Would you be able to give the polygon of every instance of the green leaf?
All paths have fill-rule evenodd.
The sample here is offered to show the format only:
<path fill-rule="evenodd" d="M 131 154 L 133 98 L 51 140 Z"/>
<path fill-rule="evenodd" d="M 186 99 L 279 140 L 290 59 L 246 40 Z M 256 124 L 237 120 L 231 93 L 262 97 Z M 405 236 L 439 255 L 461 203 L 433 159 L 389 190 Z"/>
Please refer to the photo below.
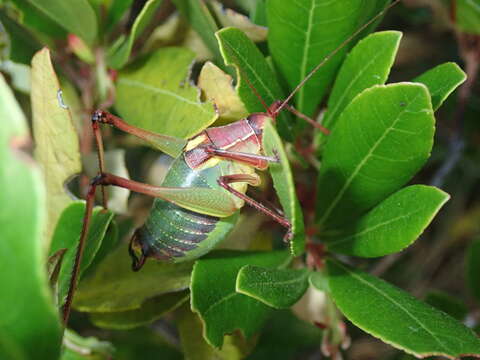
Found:
<path fill-rule="evenodd" d="M 271 0 L 267 1 L 267 12 L 269 29 L 268 44 L 274 61 L 287 81 L 291 89 L 297 86 L 309 73 L 316 66 L 359 28 L 379 12 L 388 1 L 382 0 L 361 1 L 343 0 L 332 1 L 328 0 L 302 0 L 298 1 Z M 296 96 L 296 105 L 299 110 L 311 117 L 323 97 L 349 47 L 354 45 L 352 41 L 327 62 L 299 91 Z"/>
<path fill-rule="evenodd" d="M 173 0 L 173 2 L 179 11 L 188 21 L 188 22 L 201 38 L 207 47 L 218 61 L 222 59 L 215 36 L 215 32 L 219 29 L 213 17 L 205 3 L 204 0 Z"/>
<path fill-rule="evenodd" d="M 391 195 L 366 214 L 342 228 L 339 232 L 331 235 L 327 234 L 321 238 L 326 242 L 328 250 L 344 254 L 365 257 L 377 257 L 401 251 L 415 241 L 429 224 L 445 202 L 449 200 L 449 195 L 434 187 L 419 185 L 414 185 L 405 188 Z"/>
<path fill-rule="evenodd" d="M 143 327 L 128 331 L 118 331 L 110 332 L 110 340 L 114 345 L 116 350 L 114 360 L 129 360 L 138 359 L 140 355 L 142 360 L 153 360 L 157 359 L 166 360 L 180 360 L 184 359 L 180 351 L 170 344 L 160 335 L 160 331 L 156 329 Z"/>
<path fill-rule="evenodd" d="M 49 254 L 51 256 L 61 249 L 67 249 L 62 262 L 58 283 L 58 297 L 57 304 L 61 307 L 67 294 L 71 279 L 73 267 L 82 228 L 82 221 L 85 211 L 85 202 L 78 201 L 71 204 L 63 211 L 58 220 L 53 236 Z M 97 207 L 93 211 L 88 235 L 80 269 L 80 279 L 84 272 L 90 265 L 100 247 L 108 227 L 113 218 L 113 212 Z"/>
<path fill-rule="evenodd" d="M 98 266 L 94 274 L 80 282 L 73 305 L 76 310 L 87 312 L 115 312 L 139 309 L 146 300 L 162 294 L 184 290 L 189 286 L 192 263 L 182 263 L 176 264 L 161 262 L 153 260 L 146 263 L 140 272 L 132 272 L 131 267 L 131 260 L 128 254 L 127 244 L 123 244 L 110 254 Z"/>
<path fill-rule="evenodd" d="M 104 328 L 121 330 L 130 329 L 144 325 L 148 325 L 154 321 L 159 319 L 168 312 L 173 310 L 188 300 L 190 295 L 185 291 L 183 292 L 173 292 L 150 299 L 143 303 L 139 309 L 130 310 L 121 312 L 92 312 L 89 317 L 92 323 L 98 327 Z"/>
<path fill-rule="evenodd" d="M 184 138 L 188 138 L 197 134 L 215 121 L 217 117 L 212 103 L 200 103 L 199 98 L 199 90 L 190 84 L 188 78 L 189 69 L 194 59 L 194 54 L 185 48 L 162 48 L 151 55 L 139 60 L 119 73 L 116 89 L 117 93 L 115 107 L 128 123 L 161 134 Z"/>
<path fill-rule="evenodd" d="M 371 86 L 384 84 L 388 76 L 396 55 L 402 35 L 402 33 L 397 31 L 384 31 L 371 34 L 359 42 L 346 57 L 337 76 L 330 96 L 329 97 L 326 114 L 322 123 L 326 128 L 332 131 L 338 118 L 347 105 L 360 93 Z"/>
<path fill-rule="evenodd" d="M 269 170 L 273 180 L 274 187 L 278 196 L 286 217 L 292 225 L 291 231 L 292 237 L 290 241 L 290 246 L 291 252 L 295 257 L 303 254 L 305 247 L 305 239 L 303 217 L 298 199 L 296 195 L 296 190 L 292 173 L 284 147 L 276 131 L 271 122 L 267 122 L 264 127 L 262 145 L 266 155 L 275 157 L 277 155 L 281 161 L 277 164 L 272 162 L 269 166 Z"/>
<path fill-rule="evenodd" d="M 163 0 L 148 0 L 143 7 L 141 11 L 135 19 L 135 20 L 128 36 L 121 42 L 116 43 L 109 51 L 107 58 L 108 65 L 114 69 L 118 69 L 124 66 L 127 62 L 131 53 L 134 42 L 142 33 L 145 28 L 151 21 L 156 11 L 161 4 Z"/>
<path fill-rule="evenodd" d="M 328 229 L 335 225 L 351 221 L 395 191 L 407 182 L 422 166 L 429 156 L 433 144 L 434 126 L 434 119 L 428 90 L 424 85 L 411 83 L 400 83 L 383 86 L 375 86 L 364 91 L 353 100 L 343 112 L 324 149 L 322 166 L 319 174 L 317 206 L 317 215 L 322 226 Z"/>
<path fill-rule="evenodd" d="M 413 80 L 413 82 L 423 83 L 429 90 L 432 100 L 432 106 L 434 110 L 437 110 L 448 96 L 461 84 L 466 80 L 466 75 L 460 67 L 456 63 L 448 62 L 433 68 Z"/>
<path fill-rule="evenodd" d="M 44 48 L 35 55 L 32 61 L 32 77 L 31 94 L 33 131 L 35 140 L 35 157 L 42 167 L 47 193 L 48 224 L 44 235 L 50 239 L 59 216 L 65 207 L 72 201 L 65 188 L 65 182 L 81 170 L 81 166 L 78 137 L 73 124 L 69 110 L 60 105 L 58 97 L 60 86 L 51 62 L 49 49 Z"/>
<path fill-rule="evenodd" d="M 322 332 L 318 327 L 299 319 L 289 310 L 283 310 L 281 311 L 276 311 L 267 323 L 260 336 L 258 343 L 253 352 L 248 358 L 250 360 L 261 360 L 270 359 L 281 360 L 302 359 L 301 354 L 305 354 L 308 350 L 317 348 L 321 344 Z"/>
<path fill-rule="evenodd" d="M 94 337 L 82 337 L 69 329 L 66 328 L 64 338 L 64 351 L 61 356 L 60 360 L 107 360 L 111 359 L 115 351 L 114 347 L 109 342 L 101 341 Z"/>
<path fill-rule="evenodd" d="M 94 273 L 97 267 L 105 258 L 109 254 L 114 251 L 118 244 L 120 239 L 119 234 L 119 230 L 116 222 L 112 220 L 109 225 L 104 236 L 99 248 L 89 266 L 85 269 L 84 276 L 86 277 Z"/>
<path fill-rule="evenodd" d="M 425 298 L 425 302 L 442 311 L 446 313 L 459 321 L 463 321 L 468 312 L 466 305 L 460 300 L 444 292 L 440 291 L 430 291 Z"/>
<path fill-rule="evenodd" d="M 270 105 L 284 97 L 281 88 L 273 71 L 258 48 L 242 31 L 235 28 L 225 28 L 216 33 L 220 48 L 225 64 L 230 65 L 235 67 L 237 71 L 237 92 L 249 113 L 260 112 L 267 111 L 258 96 L 264 101 L 266 106 Z M 292 125 L 289 117 L 283 112 L 278 118 L 278 130 L 281 136 L 288 139 L 292 139 Z M 254 92 L 251 87 L 253 87 L 257 93 Z"/>
<path fill-rule="evenodd" d="M 114 26 L 118 24 L 121 19 L 129 9 L 131 7 L 133 0 L 112 0 L 108 11 L 105 29 L 106 32 L 110 32 Z"/>
<path fill-rule="evenodd" d="M 480 339 L 469 329 L 448 315 L 418 300 L 409 294 L 375 277 L 359 271 L 351 269 L 333 260 L 329 260 L 327 264 L 329 275 L 329 284 L 332 296 L 336 304 L 345 316 L 354 324 L 370 334 L 393 346 L 419 357 L 442 355 L 454 358 L 469 354 L 480 354 Z"/>
<path fill-rule="evenodd" d="M 11 91 L 7 86 L 2 76 L 0 76 L 0 118 L 5 119 L 0 132 L 0 201 L 2 208 L 0 216 L 0 276 L 1 286 L 0 307 L 3 311 L 0 320 L 0 358 L 15 360 L 40 359 L 58 359 L 61 340 L 61 328 L 57 312 L 53 305 L 49 292 L 47 275 L 45 270 L 46 256 L 45 251 L 46 247 L 43 231 L 46 224 L 46 199 L 41 173 L 33 161 L 21 150 L 22 146 L 30 142 L 26 120 Z"/>
<path fill-rule="evenodd" d="M 14 62 L 21 63 L 29 65 L 34 53 L 40 49 L 41 45 L 34 35 L 29 31 L 17 23 L 12 19 L 2 10 L 0 10 L 0 21 L 8 35 L 9 41 L 8 40 L 9 50 L 9 59 Z"/>
<path fill-rule="evenodd" d="M 199 317 L 195 314 L 187 306 L 183 306 L 176 311 L 175 315 L 181 342 L 181 347 L 184 353 L 185 359 L 192 360 L 238 360 L 245 359 L 246 355 L 250 352 L 257 339 L 247 340 L 243 339 L 238 332 L 231 335 L 225 335 L 223 349 L 217 349 L 210 346 L 205 340 L 202 335 L 203 329 L 202 323 Z"/>
<path fill-rule="evenodd" d="M 198 313 L 204 325 L 204 337 L 211 346 L 222 348 L 224 334 L 232 332 L 239 329 L 245 337 L 249 338 L 261 327 L 271 311 L 267 306 L 245 295 L 235 292 L 235 286 L 237 273 L 243 266 L 251 264 L 266 267 L 279 267 L 291 261 L 288 253 L 284 251 L 266 252 L 247 252 L 225 251 L 223 252 L 215 252 L 216 257 L 206 258 L 197 261 L 192 272 L 191 291 L 191 304 L 192 310 Z"/>
<path fill-rule="evenodd" d="M 477 0 L 456 0 L 454 3 L 455 8 L 454 10 L 456 15 L 455 20 L 457 27 L 462 31 L 475 34 L 480 34 L 480 5 Z"/>
<path fill-rule="evenodd" d="M 64 38 L 67 35 L 65 30 L 46 14 L 41 11 L 28 1 L 22 0 L 11 0 L 15 7 L 19 12 L 19 22 L 41 37 L 44 42 L 48 43 L 49 38 L 56 39 Z M 43 37 L 42 34 L 48 35 Z"/>
<path fill-rule="evenodd" d="M 468 283 L 471 294 L 476 298 L 477 302 L 480 302 L 480 239 L 478 239 L 473 241 L 469 246 L 466 256 L 466 279 Z"/>
<path fill-rule="evenodd" d="M 41 0 L 26 0 L 29 6 L 56 23 L 68 31 L 79 36 L 91 45 L 95 40 L 97 33 L 97 23 L 95 14 L 93 9 L 87 0 L 71 0 L 67 2 L 60 0 L 51 0 L 47 1 Z"/>
<path fill-rule="evenodd" d="M 318 271 L 311 272 L 309 279 L 309 282 L 311 286 L 312 286 L 319 291 L 324 292 L 329 292 L 328 283 L 328 276 L 326 276 L 325 271 Z"/>
<path fill-rule="evenodd" d="M 268 305 L 277 309 L 288 308 L 295 304 L 303 295 L 309 286 L 308 281 L 310 273 L 309 269 L 301 269 L 297 270 L 291 269 L 270 269 L 257 266 L 246 265 L 239 271 L 236 282 L 236 292 L 247 295 Z"/>

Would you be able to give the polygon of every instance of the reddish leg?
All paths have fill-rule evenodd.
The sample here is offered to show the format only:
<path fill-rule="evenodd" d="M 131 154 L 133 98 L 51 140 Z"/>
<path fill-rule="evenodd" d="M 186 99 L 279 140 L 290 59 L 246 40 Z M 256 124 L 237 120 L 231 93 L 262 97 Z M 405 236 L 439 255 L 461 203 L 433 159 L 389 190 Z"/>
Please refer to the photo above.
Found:
<path fill-rule="evenodd" d="M 174 188 L 155 186 L 138 182 L 124 178 L 108 173 L 101 173 L 91 180 L 86 199 L 86 206 L 82 230 L 76 255 L 70 285 L 65 304 L 63 308 L 63 316 L 64 324 L 67 324 L 74 294 L 78 280 L 80 266 L 88 233 L 94 202 L 96 186 L 116 186 L 125 188 L 129 190 L 169 201 L 182 207 L 181 202 L 177 202 L 174 198 L 173 192 L 184 192 L 183 199 L 192 191 L 197 193 L 203 190 L 209 192 L 202 198 L 197 196 L 196 201 L 197 205 L 203 206 L 203 198 L 210 197 L 223 194 L 220 190 L 216 190 L 203 188 Z M 228 216 L 237 210 L 231 200 L 231 204 L 225 203 L 225 207 L 216 207 L 214 203 L 210 209 L 216 209 Z M 259 185 L 259 179 L 252 176 L 246 178 L 241 181 L 246 181 L 253 185 Z M 232 199 L 227 196 L 227 201 Z"/>
<path fill-rule="evenodd" d="M 311 125 L 327 135 L 329 135 L 330 131 L 306 115 L 295 109 L 294 107 L 280 101 L 275 101 L 269 108 L 267 112 L 271 117 L 275 118 L 278 114 L 281 109 L 285 108 L 296 116 L 306 121 Z"/>
<path fill-rule="evenodd" d="M 102 110 L 96 110 L 92 116 L 92 124 L 99 123 L 111 125 L 127 133 L 128 133 L 148 142 L 163 152 L 164 152 L 173 157 L 177 157 L 183 150 L 187 142 L 186 140 L 165 135 L 155 133 L 139 128 L 133 126 L 125 122 L 117 116 Z"/>
<path fill-rule="evenodd" d="M 231 151 L 217 148 L 213 145 L 206 146 L 206 152 L 207 152 L 216 156 L 231 160 L 242 162 L 252 166 L 258 169 L 265 169 L 268 167 L 268 163 L 271 162 L 278 163 L 279 161 L 278 157 L 273 157 L 261 155 L 242 152 Z"/>
<path fill-rule="evenodd" d="M 70 313 L 72 302 L 78 279 L 81 261 L 82 259 L 85 246 L 85 241 L 87 236 L 93 208 L 96 188 L 102 181 L 101 175 L 100 175 L 91 180 L 86 199 L 86 206 L 82 229 L 72 272 L 69 289 L 63 309 L 63 322 L 65 326 L 67 325 Z"/>
<path fill-rule="evenodd" d="M 300 112 L 293 107 L 287 104 L 285 107 L 288 110 L 298 117 L 306 121 L 311 125 L 322 132 L 326 135 L 330 135 L 330 131 L 326 128 L 320 124 L 304 114 Z"/>
<path fill-rule="evenodd" d="M 237 182 L 246 182 L 253 186 L 258 185 L 258 178 L 251 175 L 245 174 L 235 174 L 231 175 L 221 176 L 218 180 L 218 184 L 231 193 L 243 200 L 248 204 L 254 208 L 268 216 L 281 225 L 287 228 L 287 232 L 284 237 L 285 240 L 290 240 L 292 235 L 291 232 L 291 224 L 286 218 L 266 207 L 262 204 L 257 201 L 238 191 L 233 188 L 229 184 Z"/>

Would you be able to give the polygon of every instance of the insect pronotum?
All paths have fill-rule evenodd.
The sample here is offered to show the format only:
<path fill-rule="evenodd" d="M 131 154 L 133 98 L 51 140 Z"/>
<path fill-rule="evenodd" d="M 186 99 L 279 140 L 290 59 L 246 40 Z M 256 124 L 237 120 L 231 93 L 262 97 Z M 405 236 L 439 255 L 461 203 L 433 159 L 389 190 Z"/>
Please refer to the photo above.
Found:
<path fill-rule="evenodd" d="M 265 121 L 274 121 L 281 110 L 286 109 L 326 133 L 326 129 L 288 104 L 297 91 L 329 60 L 348 43 L 401 0 L 395 0 L 351 35 L 309 72 L 284 101 L 276 101 L 268 107 L 264 113 L 256 113 L 225 126 L 208 128 L 187 140 L 150 132 L 130 125 L 119 118 L 103 110 L 96 110 L 92 116 L 92 128 L 97 143 L 100 173 L 91 180 L 86 199 L 86 209 L 68 293 L 63 310 L 63 318 L 65 325 L 68 320 L 94 203 L 96 186 L 118 186 L 156 198 L 149 216 L 144 225 L 136 230 L 130 241 L 129 252 L 133 260 L 132 269 L 137 272 L 148 257 L 173 261 L 182 261 L 194 259 L 205 254 L 224 238 L 233 225 L 229 219 L 246 203 L 274 220 L 287 229 L 285 237 L 290 238 L 291 224 L 287 218 L 246 195 L 247 185 L 258 186 L 261 182 L 255 170 L 265 170 L 271 162 L 279 162 L 278 158 L 266 156 L 262 150 L 262 134 Z M 108 124 L 144 140 L 175 159 L 171 165 L 162 186 L 149 185 L 113 175 L 105 171 L 103 143 L 99 124 Z M 256 91 L 247 80 L 248 84 L 263 103 Z M 106 208 L 105 196 L 103 192 L 103 204 Z"/>

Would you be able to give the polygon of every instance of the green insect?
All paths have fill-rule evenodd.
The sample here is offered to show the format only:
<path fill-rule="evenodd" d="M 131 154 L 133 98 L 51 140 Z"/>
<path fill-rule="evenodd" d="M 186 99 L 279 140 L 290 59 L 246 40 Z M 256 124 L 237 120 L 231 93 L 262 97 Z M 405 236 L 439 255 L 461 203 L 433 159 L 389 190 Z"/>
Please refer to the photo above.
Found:
<path fill-rule="evenodd" d="M 291 237 L 291 222 L 278 212 L 267 207 L 246 195 L 247 187 L 260 185 L 260 179 L 255 170 L 266 170 L 270 163 L 280 162 L 278 157 L 265 156 L 262 147 L 262 137 L 265 124 L 269 121 L 274 123 L 280 111 L 287 109 L 328 134 L 326 129 L 288 105 L 293 96 L 315 72 L 347 43 L 383 14 L 395 2 L 360 28 L 312 70 L 284 101 L 277 101 L 267 108 L 265 113 L 254 113 L 245 118 L 225 126 L 205 129 L 198 134 L 187 140 L 150 132 L 130 125 L 119 118 L 102 110 L 95 111 L 92 117 L 92 127 L 98 147 L 100 171 L 99 175 L 92 179 L 86 199 L 86 212 L 69 290 L 63 311 L 64 323 L 68 321 L 69 314 L 93 208 L 96 187 L 115 186 L 126 188 L 132 191 L 156 197 L 149 215 L 144 225 L 136 230 L 130 241 L 129 251 L 133 261 L 132 266 L 134 271 L 140 270 L 147 258 L 177 262 L 195 259 L 207 253 L 226 237 L 227 233 L 233 228 L 237 214 L 246 203 L 268 216 L 286 228 L 286 240 Z M 100 124 L 107 124 L 145 140 L 156 148 L 174 158 L 162 186 L 154 186 L 119 177 L 105 171 L 102 137 L 100 131 Z M 104 195 L 104 208 L 106 203 Z"/>

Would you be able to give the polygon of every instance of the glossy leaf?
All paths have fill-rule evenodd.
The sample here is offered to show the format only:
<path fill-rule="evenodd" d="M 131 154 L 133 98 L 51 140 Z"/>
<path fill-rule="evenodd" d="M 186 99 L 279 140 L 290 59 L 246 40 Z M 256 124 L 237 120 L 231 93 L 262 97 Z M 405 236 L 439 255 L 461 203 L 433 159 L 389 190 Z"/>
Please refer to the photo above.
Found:
<path fill-rule="evenodd" d="M 83 38 L 87 43 L 92 44 L 96 38 L 97 32 L 97 26 L 96 17 L 93 9 L 87 0 L 71 0 L 67 2 L 60 0 L 52 0 L 48 1 L 40 0 L 26 0 L 29 6 L 56 23 L 66 30 Z"/>
<path fill-rule="evenodd" d="M 292 226 L 291 231 L 292 237 L 290 240 L 290 247 L 292 255 L 297 256 L 301 255 L 304 251 L 305 247 L 305 239 L 303 217 L 298 199 L 296 195 L 296 190 L 291 169 L 288 160 L 286 153 L 281 140 L 278 135 L 271 122 L 268 122 L 265 126 L 263 133 L 262 145 L 266 155 L 273 157 L 278 156 L 281 161 L 277 164 L 272 162 L 269 166 L 269 170 L 272 177 L 275 190 L 281 204 L 286 217 L 290 222 Z"/>
<path fill-rule="evenodd" d="M 121 330 L 130 329 L 144 325 L 147 325 L 157 320 L 167 313 L 173 310 L 185 302 L 189 299 L 189 294 L 186 292 L 172 292 L 148 300 L 143 303 L 139 309 L 129 310 L 121 312 L 92 312 L 89 317 L 92 323 L 98 327 L 104 328 Z"/>
<path fill-rule="evenodd" d="M 266 112 L 265 106 L 270 106 L 274 101 L 283 99 L 284 95 L 278 82 L 275 74 L 260 51 L 256 46 L 242 31 L 235 28 L 225 28 L 216 33 L 222 55 L 226 64 L 236 67 L 237 73 L 237 92 L 249 113 L 258 112 Z M 278 130 L 282 137 L 292 139 L 291 129 L 292 129 L 289 118 L 283 112 L 278 118 Z M 259 97 L 264 101 L 265 107 L 262 103 Z"/>
<path fill-rule="evenodd" d="M 143 6 L 141 11 L 137 16 L 127 37 L 121 39 L 109 50 L 108 57 L 108 65 L 114 69 L 118 69 L 124 66 L 127 62 L 131 53 L 134 42 L 142 33 L 145 28 L 152 19 L 156 11 L 161 4 L 163 0 L 148 0 Z"/>
<path fill-rule="evenodd" d="M 66 329 L 64 337 L 64 350 L 60 359 L 61 360 L 110 360 L 115 352 L 114 348 L 110 342 L 102 341 L 94 337 L 83 337 L 77 334 L 70 329 Z"/>
<path fill-rule="evenodd" d="M 325 147 L 318 185 L 317 212 L 320 224 L 325 228 L 351 221 L 379 202 L 406 183 L 421 167 L 429 157 L 433 142 L 434 120 L 428 89 L 423 85 L 410 83 L 399 83 L 385 86 L 375 86 L 364 91 L 353 100 L 343 112 Z"/>
<path fill-rule="evenodd" d="M 469 287 L 471 294 L 476 298 L 477 302 L 480 302 L 480 240 L 478 239 L 473 241 L 472 242 L 468 249 L 466 260 L 466 277 Z"/>
<path fill-rule="evenodd" d="M 46 225 L 46 195 L 41 173 L 30 157 L 20 149 L 30 141 L 26 119 L 2 76 L 0 76 L 0 118 L 9 120 L 4 121 L 0 133 L 0 184 L 1 188 L 0 199 L 2 206 L 0 217 L 0 275 L 1 287 L 0 306 L 4 311 L 0 320 L 0 359 L 24 360 L 38 358 L 51 359 L 58 359 L 61 340 L 61 326 L 49 292 L 47 274 L 45 270 L 46 256 L 45 250 L 46 246 L 43 231 Z"/>
<path fill-rule="evenodd" d="M 475 34 L 480 34 L 480 5 L 477 1 L 473 0 L 456 0 L 453 6 L 455 6 L 455 22 L 457 27 L 462 31 Z"/>
<path fill-rule="evenodd" d="M 217 42 L 215 38 L 215 32 L 219 29 L 204 0 L 173 0 L 174 3 L 179 11 L 188 21 L 188 22 L 201 38 L 207 47 L 217 60 L 221 60 L 221 57 Z"/>
<path fill-rule="evenodd" d="M 64 208 L 72 201 L 65 188 L 65 182 L 81 170 L 78 136 L 73 125 L 69 110 L 61 106 L 58 95 L 60 86 L 51 62 L 49 49 L 44 48 L 35 55 L 32 61 L 32 82 L 31 95 L 33 126 L 35 141 L 35 158 L 40 164 L 43 171 L 47 192 L 47 202 L 48 224 L 46 229 L 45 236 L 50 239 L 58 219 Z"/>
<path fill-rule="evenodd" d="M 329 97 L 326 114 L 322 123 L 326 128 L 332 131 L 338 118 L 347 105 L 360 93 L 371 86 L 384 84 L 388 77 L 396 55 L 402 35 L 402 33 L 395 31 L 384 31 L 371 34 L 359 42 L 346 57 L 337 76 L 330 96 Z"/>
<path fill-rule="evenodd" d="M 204 325 L 204 336 L 208 343 L 215 347 L 222 347 L 224 334 L 230 333 L 237 329 L 241 331 L 244 336 L 248 338 L 258 331 L 272 310 L 262 303 L 242 294 L 236 293 L 235 286 L 238 271 L 245 265 L 254 265 L 266 267 L 276 267 L 285 266 L 290 260 L 289 254 L 283 251 L 254 253 L 246 252 L 225 251 L 214 253 L 215 257 L 201 259 L 196 262 L 192 273 L 191 290 L 191 302 L 192 310 L 198 313 Z"/>
<path fill-rule="evenodd" d="M 333 2 L 329 0 L 302 0 L 298 1 L 270 0 L 267 4 L 267 13 L 269 29 L 268 45 L 274 61 L 287 81 L 291 89 L 297 86 L 309 73 L 316 66 L 359 28 L 379 12 L 388 1 L 384 0 L 372 0 L 367 2 L 359 0 L 338 0 Z M 349 47 L 353 46 L 354 42 L 350 42 L 327 62 L 299 91 L 296 96 L 296 107 L 302 112 L 311 116 L 324 95 Z"/>
<path fill-rule="evenodd" d="M 303 295 L 308 287 L 308 281 L 310 273 L 309 269 L 302 269 L 298 270 L 290 269 L 270 269 L 257 266 L 246 265 L 239 271 L 236 282 L 236 291 L 249 296 L 266 304 L 277 309 L 288 308 L 295 304 Z"/>
<path fill-rule="evenodd" d="M 449 199 L 449 195 L 434 187 L 419 185 L 414 185 L 405 188 L 391 195 L 366 214 L 345 226 L 337 233 L 323 236 L 322 240 L 327 243 L 328 250 L 345 254 L 364 257 L 377 257 L 401 251 L 415 241 L 429 224 L 445 202 Z"/>
<path fill-rule="evenodd" d="M 146 300 L 162 294 L 184 290 L 189 286 L 192 263 L 173 264 L 152 260 L 147 262 L 140 272 L 132 272 L 131 267 L 131 259 L 128 255 L 127 244 L 123 244 L 105 258 L 103 262 L 99 264 L 94 274 L 80 282 L 73 305 L 76 310 L 87 312 L 115 312 L 139 309 Z"/>
<path fill-rule="evenodd" d="M 354 324 L 370 334 L 393 346 L 403 350 L 418 357 L 424 357 L 436 355 L 443 355 L 453 359 L 467 354 L 480 354 L 480 339 L 469 329 L 448 315 L 418 300 L 409 294 L 375 277 L 357 270 L 353 270 L 338 262 L 331 260 L 328 261 L 329 283 L 332 296 L 336 304 L 345 316 Z"/>
<path fill-rule="evenodd" d="M 119 227 L 113 219 L 110 223 L 98 249 L 93 259 L 88 267 L 84 270 L 83 276 L 87 277 L 94 273 L 98 265 L 112 252 L 116 249 L 120 240 L 119 231 Z"/>
<path fill-rule="evenodd" d="M 276 311 L 273 316 L 269 319 L 259 338 L 258 343 L 253 352 L 248 357 L 249 360 L 260 360 L 269 359 L 282 360 L 301 359 L 303 354 L 318 347 L 321 342 L 322 332 L 319 328 L 310 323 L 300 320 L 290 310 L 283 310 L 281 311 Z"/>
<path fill-rule="evenodd" d="M 225 73 L 219 68 L 211 62 L 207 62 L 203 66 L 199 76 L 198 83 L 199 88 L 203 91 L 205 98 L 214 104 L 217 110 L 219 117 L 219 121 L 223 124 L 238 120 L 248 116 L 248 113 L 233 86 L 231 76 Z"/>
<path fill-rule="evenodd" d="M 58 283 L 58 298 L 57 302 L 58 306 L 62 306 L 70 284 L 74 262 L 82 228 L 82 221 L 85 211 L 85 202 L 74 202 L 67 207 L 62 213 L 59 218 L 53 235 L 50 250 L 50 256 L 62 249 L 67 249 L 62 262 Z M 106 211 L 99 207 L 93 210 L 91 222 L 80 269 L 80 278 L 91 263 L 101 245 L 108 227 L 113 218 L 113 213 L 110 211 Z"/>
<path fill-rule="evenodd" d="M 8 35 L 9 54 L 8 58 L 12 61 L 29 65 L 34 53 L 40 49 L 41 45 L 32 33 L 17 23 L 7 15 L 5 11 L 0 10 L 0 21 Z"/>
<path fill-rule="evenodd" d="M 413 80 L 414 82 L 423 83 L 429 90 L 432 100 L 432 106 L 434 110 L 437 110 L 448 96 L 460 85 L 466 80 L 466 75 L 460 67 L 456 63 L 448 62 L 433 68 Z"/>
<path fill-rule="evenodd" d="M 185 355 L 185 359 L 192 360 L 239 360 L 244 359 L 254 345 L 256 339 L 245 340 L 239 333 L 224 336 L 224 344 L 222 349 L 217 349 L 210 346 L 205 340 L 202 335 L 203 329 L 202 323 L 198 315 L 194 313 L 187 306 L 183 306 L 176 311 L 175 316 L 180 337 L 181 347 Z"/>
<path fill-rule="evenodd" d="M 468 313 L 467 307 L 461 300 L 446 293 L 441 291 L 430 291 L 425 298 L 425 302 L 442 311 L 446 313 L 459 321 L 463 321 Z"/>
<path fill-rule="evenodd" d="M 217 117 L 212 103 L 200 103 L 199 98 L 199 90 L 189 83 L 188 76 L 189 69 L 194 59 L 194 54 L 190 51 L 183 48 L 175 48 L 162 48 L 149 56 L 143 58 L 121 71 L 117 82 L 115 107 L 126 121 L 133 125 L 161 134 L 184 138 L 188 138 L 197 134 L 215 121 Z"/>

